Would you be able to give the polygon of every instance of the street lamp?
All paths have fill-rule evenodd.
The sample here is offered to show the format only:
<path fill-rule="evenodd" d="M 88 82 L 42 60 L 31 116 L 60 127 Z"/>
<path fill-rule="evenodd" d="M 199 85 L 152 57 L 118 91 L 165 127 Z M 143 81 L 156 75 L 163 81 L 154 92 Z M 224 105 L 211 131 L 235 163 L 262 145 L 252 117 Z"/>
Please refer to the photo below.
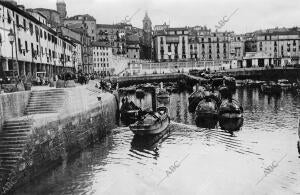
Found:
<path fill-rule="evenodd" d="M 15 76 L 14 73 L 14 69 L 15 69 L 14 65 L 13 61 L 14 63 L 13 54 L 13 45 L 15 38 L 15 34 L 14 34 L 12 29 L 11 28 L 8 35 L 9 41 L 11 45 L 12 51 L 11 49 L 12 53 L 12 60 L 13 74 L 13 78 Z"/>

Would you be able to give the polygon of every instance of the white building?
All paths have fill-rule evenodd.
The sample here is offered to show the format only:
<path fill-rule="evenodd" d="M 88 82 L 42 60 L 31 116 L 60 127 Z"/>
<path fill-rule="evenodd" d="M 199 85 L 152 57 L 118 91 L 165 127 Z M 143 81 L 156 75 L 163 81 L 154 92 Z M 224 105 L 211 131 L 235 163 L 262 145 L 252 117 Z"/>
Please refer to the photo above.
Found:
<path fill-rule="evenodd" d="M 96 42 L 92 44 L 93 50 L 93 56 L 94 72 L 99 73 L 103 75 L 112 75 L 113 73 L 113 71 L 111 67 L 112 51 L 112 46 L 107 42 Z"/>
<path fill-rule="evenodd" d="M 47 24 L 44 16 L 40 14 L 34 13 L 32 15 L 25 11 L 24 7 L 18 7 L 8 2 L 0 1 L 0 35 L 1 39 L 0 52 L 1 60 L 0 73 L 3 75 L 5 71 L 15 71 L 19 75 L 28 75 L 29 73 L 35 77 L 36 72 L 46 72 L 46 76 L 50 77 L 55 74 L 59 74 L 64 70 L 72 71 L 74 67 L 72 60 L 72 56 L 74 53 L 74 46 L 73 42 L 57 34 L 55 30 L 50 28 Z M 9 33 L 14 35 L 9 37 Z M 12 36 L 12 40 L 8 39 Z"/>

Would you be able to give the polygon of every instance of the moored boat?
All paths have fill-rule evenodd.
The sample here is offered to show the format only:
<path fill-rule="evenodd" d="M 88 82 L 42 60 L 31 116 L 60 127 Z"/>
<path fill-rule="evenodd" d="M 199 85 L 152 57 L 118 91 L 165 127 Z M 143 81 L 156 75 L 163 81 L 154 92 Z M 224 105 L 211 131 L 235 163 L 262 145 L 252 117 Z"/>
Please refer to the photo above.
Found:
<path fill-rule="evenodd" d="M 136 87 L 132 86 L 134 87 L 127 87 L 121 88 L 118 90 L 122 93 L 135 93 L 136 91 Z"/>
<path fill-rule="evenodd" d="M 141 89 L 137 89 L 136 92 L 136 96 L 139 100 L 140 99 L 144 98 L 145 94 L 145 92 Z"/>
<path fill-rule="evenodd" d="M 157 98 L 160 99 L 166 99 L 170 98 L 170 96 L 168 92 L 164 89 L 159 89 L 158 93 L 157 94 Z"/>
<path fill-rule="evenodd" d="M 197 107 L 195 112 L 196 114 L 196 122 L 197 126 L 205 128 L 213 128 L 216 126 L 218 119 L 218 106 L 216 101 L 215 100 L 208 97 L 206 97 L 201 101 L 200 101 Z"/>
<path fill-rule="evenodd" d="M 142 86 L 143 90 L 148 92 L 151 91 L 154 87 L 155 89 L 155 86 L 149 83 L 146 84 Z"/>
<path fill-rule="evenodd" d="M 219 123 L 221 128 L 225 130 L 232 131 L 236 131 L 240 129 L 243 124 L 243 109 L 239 102 L 237 100 L 231 99 L 225 99 L 227 100 L 223 100 L 220 106 L 219 111 Z"/>
<path fill-rule="evenodd" d="M 278 80 L 278 84 L 281 88 L 283 90 L 291 90 L 293 86 L 292 83 L 285 79 L 280 79 L 282 80 Z"/>
<path fill-rule="evenodd" d="M 149 112 L 146 114 L 139 120 L 135 123 L 129 126 L 130 129 L 134 134 L 142 136 L 149 135 L 153 135 L 161 133 L 165 131 L 169 125 L 170 124 L 170 120 L 167 107 L 158 107 L 156 112 Z"/>
<path fill-rule="evenodd" d="M 268 82 L 270 83 L 266 83 L 261 86 L 261 90 L 263 93 L 270 94 L 276 94 L 274 95 L 280 94 L 282 89 L 281 89 L 280 85 L 274 82 Z"/>

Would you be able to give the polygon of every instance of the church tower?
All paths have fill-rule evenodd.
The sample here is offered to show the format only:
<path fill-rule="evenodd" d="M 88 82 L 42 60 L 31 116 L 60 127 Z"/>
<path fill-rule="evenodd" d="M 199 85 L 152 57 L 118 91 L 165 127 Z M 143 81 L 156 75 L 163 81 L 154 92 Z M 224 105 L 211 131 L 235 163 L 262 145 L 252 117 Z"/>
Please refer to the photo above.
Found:
<path fill-rule="evenodd" d="M 151 47 L 152 35 L 152 23 L 149 17 L 147 12 L 146 11 L 145 16 L 143 20 L 143 24 L 144 38 L 144 44 L 145 44 L 149 46 L 150 45 Z"/>
<path fill-rule="evenodd" d="M 149 17 L 147 11 L 143 20 L 143 45 L 142 58 L 145 59 L 151 59 L 152 57 L 152 23 Z"/>
<path fill-rule="evenodd" d="M 60 17 L 60 22 L 63 23 L 63 21 L 67 16 L 66 4 L 64 0 L 57 0 L 56 7 L 57 5 L 57 12 L 59 13 Z"/>

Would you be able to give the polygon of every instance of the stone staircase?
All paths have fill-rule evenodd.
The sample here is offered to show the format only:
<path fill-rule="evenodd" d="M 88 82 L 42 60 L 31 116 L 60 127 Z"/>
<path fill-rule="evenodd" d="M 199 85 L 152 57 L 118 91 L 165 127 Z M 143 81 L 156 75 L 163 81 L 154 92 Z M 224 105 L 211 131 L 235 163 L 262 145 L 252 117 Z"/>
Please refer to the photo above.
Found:
<path fill-rule="evenodd" d="M 22 153 L 32 126 L 32 121 L 24 119 L 19 119 L 21 120 L 17 120 L 5 121 L 4 124 L 3 129 L 0 135 L 0 181 L 3 181 L 4 177 L 5 179 L 13 169 L 16 168 L 18 161 L 21 157 L 21 153 Z"/>
<path fill-rule="evenodd" d="M 41 114 L 52 113 L 56 113 L 63 106 L 65 99 L 66 92 L 62 89 L 53 89 L 51 90 L 32 91 L 30 99 L 26 109 L 25 112 L 26 115 Z"/>
<path fill-rule="evenodd" d="M 24 117 L 4 121 L 3 128 L 0 134 L 0 185 L 2 186 L 6 184 L 9 177 L 13 170 L 17 168 L 18 164 L 22 157 L 22 155 L 32 129 L 33 121 Z M 53 89 L 49 90 L 32 91 L 30 97 L 29 102 L 25 110 L 25 115 L 43 114 L 52 113 L 58 113 L 59 109 L 63 107 L 65 101 L 66 93 L 63 89 Z M 0 194 L 3 193 L 3 189 L 0 189 Z"/>

